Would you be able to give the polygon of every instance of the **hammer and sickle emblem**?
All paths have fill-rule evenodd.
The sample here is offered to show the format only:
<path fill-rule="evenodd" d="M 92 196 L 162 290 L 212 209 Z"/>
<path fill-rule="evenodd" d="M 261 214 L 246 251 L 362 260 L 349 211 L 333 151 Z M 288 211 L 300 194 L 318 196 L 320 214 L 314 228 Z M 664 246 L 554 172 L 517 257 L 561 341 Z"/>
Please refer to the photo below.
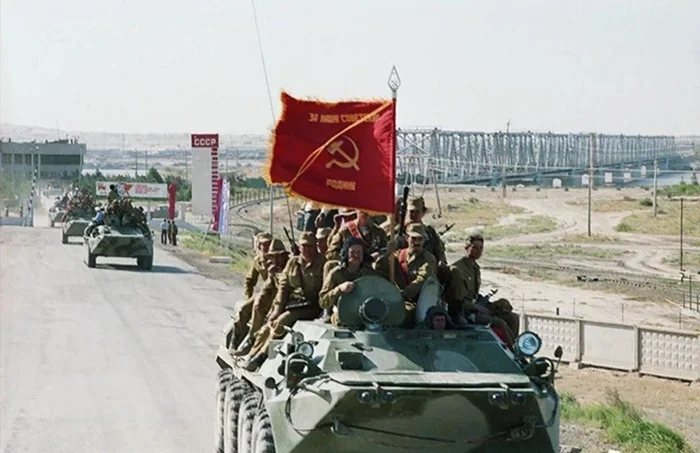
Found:
<path fill-rule="evenodd" d="M 348 141 L 352 146 L 354 153 L 352 157 L 342 148 L 344 141 L 340 139 L 333 142 L 327 147 L 327 151 L 333 156 L 339 154 L 344 160 L 339 160 L 332 158 L 325 166 L 328 170 L 332 165 L 336 165 L 341 168 L 353 168 L 357 171 L 359 171 L 359 167 L 357 164 L 359 157 L 359 150 L 355 142 L 347 136 L 344 135 L 340 137 Z"/>

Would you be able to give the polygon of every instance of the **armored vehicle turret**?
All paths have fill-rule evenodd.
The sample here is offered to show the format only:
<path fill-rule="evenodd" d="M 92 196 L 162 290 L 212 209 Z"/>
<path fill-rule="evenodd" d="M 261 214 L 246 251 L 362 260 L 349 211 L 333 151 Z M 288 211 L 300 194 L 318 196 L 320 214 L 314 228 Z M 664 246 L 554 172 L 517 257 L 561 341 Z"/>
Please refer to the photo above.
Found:
<path fill-rule="evenodd" d="M 216 452 L 235 453 L 276 453 L 349 452 L 403 453 L 407 451 L 448 453 L 481 452 L 559 452 L 560 399 L 554 388 L 555 363 L 547 358 L 535 357 L 541 346 L 540 338 L 532 332 L 521 333 L 512 352 L 488 327 L 476 325 L 457 328 L 444 318 L 446 311 L 435 302 L 434 307 L 416 310 L 418 328 L 406 329 L 401 327 L 407 314 L 400 292 L 389 281 L 369 275 L 356 280 L 352 292 L 342 295 L 337 306 L 338 326 L 317 321 L 298 321 L 282 339 L 274 341 L 268 351 L 268 357 L 257 372 L 246 371 L 230 353 L 231 324 L 224 329 L 217 359 L 220 370 L 218 375 L 215 441 Z"/>
<path fill-rule="evenodd" d="M 138 267 L 147 270 L 152 270 L 154 245 L 152 234 L 147 225 L 130 219 L 128 215 L 120 216 L 108 213 L 104 217 L 104 224 L 90 228 L 85 229 L 84 241 L 87 251 L 87 267 L 95 267 L 97 257 L 109 257 L 136 258 Z"/>

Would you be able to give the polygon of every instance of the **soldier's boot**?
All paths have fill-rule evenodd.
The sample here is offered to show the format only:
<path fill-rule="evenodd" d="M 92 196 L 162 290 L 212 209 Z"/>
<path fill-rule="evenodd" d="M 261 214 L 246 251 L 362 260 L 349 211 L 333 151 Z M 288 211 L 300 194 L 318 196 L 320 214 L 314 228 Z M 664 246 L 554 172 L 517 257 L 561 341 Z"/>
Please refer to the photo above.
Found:
<path fill-rule="evenodd" d="M 249 334 L 245 338 L 240 344 L 237 349 L 233 354 L 235 356 L 242 356 L 247 355 L 250 351 L 254 344 L 255 340 L 254 336 Z"/>
<path fill-rule="evenodd" d="M 324 309 L 322 314 L 320 318 L 321 321 L 325 323 L 330 323 L 333 313 L 332 309 Z"/>

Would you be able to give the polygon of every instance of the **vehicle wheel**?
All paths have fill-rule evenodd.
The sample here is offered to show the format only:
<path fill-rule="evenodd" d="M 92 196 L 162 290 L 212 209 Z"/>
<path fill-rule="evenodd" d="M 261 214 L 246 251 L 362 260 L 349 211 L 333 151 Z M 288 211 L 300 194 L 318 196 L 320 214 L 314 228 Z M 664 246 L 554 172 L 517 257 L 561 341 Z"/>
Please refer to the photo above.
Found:
<path fill-rule="evenodd" d="M 96 267 L 96 255 L 92 254 L 88 251 L 87 264 L 88 267 L 92 268 Z"/>
<path fill-rule="evenodd" d="M 137 257 L 137 265 L 138 267 L 143 269 L 144 267 L 145 257 Z"/>
<path fill-rule="evenodd" d="M 150 256 L 145 258 L 144 267 L 145 270 L 152 270 L 153 264 L 153 256 Z"/>
<path fill-rule="evenodd" d="M 68 242 L 68 237 L 64 234 L 62 234 L 62 244 L 67 244 Z"/>
<path fill-rule="evenodd" d="M 238 453 L 252 453 L 252 431 L 254 419 L 257 414 L 260 401 L 260 395 L 256 392 L 252 392 L 246 396 L 240 408 L 238 418 Z"/>
<path fill-rule="evenodd" d="M 226 396 L 226 404 L 224 422 L 224 453 L 237 453 L 238 447 L 237 443 L 238 415 L 240 407 L 246 395 L 252 391 L 248 384 L 233 376 L 227 389 Z"/>
<path fill-rule="evenodd" d="M 253 446 L 251 453 L 276 453 L 276 449 L 270 419 L 266 410 L 263 406 L 257 413 L 253 426 L 252 446 Z"/>
<path fill-rule="evenodd" d="M 224 453 L 224 421 L 225 415 L 227 387 L 230 385 L 232 377 L 232 370 L 227 368 L 228 369 L 222 369 L 218 374 L 218 381 L 216 387 L 216 408 L 215 447 L 216 453 Z"/>

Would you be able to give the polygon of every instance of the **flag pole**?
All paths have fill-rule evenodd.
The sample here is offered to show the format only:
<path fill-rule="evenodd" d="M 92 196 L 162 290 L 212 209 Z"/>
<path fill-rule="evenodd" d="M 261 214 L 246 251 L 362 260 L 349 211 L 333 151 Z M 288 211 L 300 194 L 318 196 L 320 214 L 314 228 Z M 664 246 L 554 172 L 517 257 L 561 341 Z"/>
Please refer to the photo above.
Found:
<path fill-rule="evenodd" d="M 391 91 L 392 95 L 394 114 L 393 138 L 392 142 L 393 150 L 393 156 L 392 156 L 394 176 L 394 187 L 393 189 L 396 197 L 396 151 L 397 145 L 396 122 L 396 111 L 397 91 L 401 84 L 399 75 L 395 65 L 392 68 L 392 69 L 387 83 Z M 392 207 L 392 211 L 390 215 L 390 241 L 394 240 L 396 227 L 395 222 L 395 201 Z M 389 260 L 389 272 L 390 280 L 395 283 L 395 261 L 392 256 Z"/>

